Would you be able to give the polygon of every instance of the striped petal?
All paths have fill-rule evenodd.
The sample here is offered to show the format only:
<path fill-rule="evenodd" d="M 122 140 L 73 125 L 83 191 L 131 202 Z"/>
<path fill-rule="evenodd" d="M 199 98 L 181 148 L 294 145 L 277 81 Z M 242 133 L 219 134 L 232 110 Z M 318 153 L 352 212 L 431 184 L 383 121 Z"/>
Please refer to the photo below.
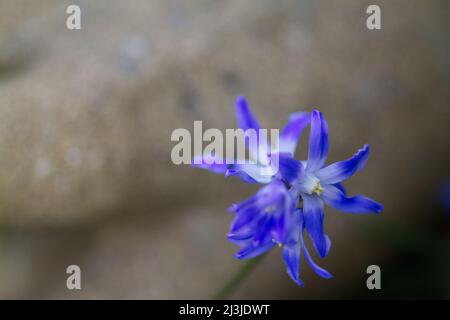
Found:
<path fill-rule="evenodd" d="M 370 150 L 369 145 L 366 145 L 355 153 L 351 158 L 344 161 L 334 163 L 326 167 L 321 169 L 316 172 L 316 176 L 320 179 L 321 183 L 326 184 L 334 184 L 345 180 L 349 178 L 356 172 L 362 170 L 366 163 L 369 157 Z"/>
<path fill-rule="evenodd" d="M 382 212 L 383 206 L 379 203 L 371 199 L 361 195 L 358 195 L 351 197 L 346 196 L 342 191 L 335 187 L 331 185 L 325 185 L 323 193 L 322 191 L 321 197 L 325 202 L 328 205 L 338 210 L 350 213 L 359 214 L 377 214 Z"/>
<path fill-rule="evenodd" d="M 314 172 L 322 168 L 326 161 L 328 153 L 328 126 L 324 117 L 320 111 L 314 110 L 311 117 L 311 127 L 309 145 L 308 156 L 308 160 L 306 170 L 309 172 Z"/>

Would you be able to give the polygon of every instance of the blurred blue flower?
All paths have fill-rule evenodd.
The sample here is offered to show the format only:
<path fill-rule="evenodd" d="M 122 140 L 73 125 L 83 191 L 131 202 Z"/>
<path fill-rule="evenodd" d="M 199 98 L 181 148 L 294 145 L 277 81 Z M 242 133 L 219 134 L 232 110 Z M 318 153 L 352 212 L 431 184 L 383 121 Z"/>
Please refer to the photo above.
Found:
<path fill-rule="evenodd" d="M 294 199 L 285 185 L 282 181 L 276 179 L 262 188 L 253 196 L 246 200 L 238 204 L 233 204 L 229 210 L 236 214 L 227 237 L 233 243 L 239 245 L 242 249 L 235 255 L 239 259 L 252 258 L 265 252 L 276 244 L 283 244 L 291 233 L 291 229 L 295 220 L 294 213 L 296 204 Z"/>
<path fill-rule="evenodd" d="M 278 166 L 288 166 L 296 148 L 297 143 L 303 130 L 310 122 L 311 118 L 309 112 L 299 112 L 291 115 L 286 125 L 281 131 L 279 139 L 279 144 L 277 149 L 273 148 L 265 141 L 261 141 L 259 135 L 256 145 L 246 144 L 251 158 L 258 161 L 254 164 L 251 163 L 237 164 L 232 160 L 226 159 L 216 159 L 211 155 L 198 155 L 193 163 L 194 167 L 205 169 L 217 174 L 223 174 L 226 176 L 237 176 L 242 180 L 249 183 L 261 183 L 265 184 L 271 182 L 273 177 L 277 174 L 277 170 L 272 170 L 271 165 L 271 160 L 275 152 L 279 162 Z M 238 97 L 236 101 L 236 118 L 238 127 L 245 131 L 249 129 L 258 131 L 262 128 L 259 123 L 253 115 L 246 99 L 242 97 Z M 289 176 L 289 170 L 285 170 L 285 175 Z M 267 173 L 273 172 L 272 176 Z"/>
<path fill-rule="evenodd" d="M 319 256 L 323 258 L 328 255 L 332 243 L 323 230 L 324 212 L 324 203 L 336 209 L 351 213 L 380 213 L 383 209 L 382 205 L 366 197 L 360 195 L 348 197 L 341 183 L 363 168 L 369 156 L 369 146 L 366 145 L 356 153 L 350 159 L 325 166 L 328 150 L 328 126 L 321 112 L 315 110 L 311 113 L 307 112 L 294 113 L 290 116 L 288 122 L 281 132 L 278 148 L 272 149 L 258 140 L 256 146 L 248 145 L 249 151 L 257 159 L 268 160 L 252 164 L 237 164 L 221 159 L 208 159 L 202 163 L 193 166 L 228 176 L 237 176 L 245 182 L 267 184 L 254 195 L 241 203 L 232 205 L 230 209 L 235 215 L 228 236 L 229 241 L 239 246 L 240 250 L 236 254 L 237 259 L 247 259 L 255 257 L 267 251 L 276 245 L 282 247 L 283 257 L 288 273 L 297 284 L 302 285 L 300 277 L 300 256 L 303 251 L 306 260 L 315 272 L 322 277 L 331 278 L 331 274 L 314 263 L 303 239 L 304 229 L 308 233 Z M 260 125 L 251 112 L 247 102 L 243 97 L 238 97 L 236 104 L 237 125 L 244 130 L 251 129 L 260 130 Z M 308 158 L 305 162 L 293 159 L 297 143 L 303 130 L 311 123 Z M 272 175 L 262 174 L 265 165 L 270 167 L 275 154 L 278 162 L 278 170 L 274 170 Z"/>

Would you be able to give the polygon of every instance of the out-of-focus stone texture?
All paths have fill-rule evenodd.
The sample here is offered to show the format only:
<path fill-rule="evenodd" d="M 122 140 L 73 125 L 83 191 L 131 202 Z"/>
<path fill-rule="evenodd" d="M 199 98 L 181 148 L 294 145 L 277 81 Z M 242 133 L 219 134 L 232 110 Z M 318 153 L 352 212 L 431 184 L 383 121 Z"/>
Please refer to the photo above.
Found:
<path fill-rule="evenodd" d="M 288 280 L 277 251 L 270 254 L 235 297 L 333 297 L 339 287 L 365 271 L 367 264 L 384 259 L 385 249 L 367 245 L 355 229 L 361 221 L 380 225 L 393 218 L 425 221 L 436 184 L 449 175 L 449 151 L 449 4 L 445 1 L 382 1 L 382 31 L 370 31 L 365 28 L 367 1 L 148 1 L 76 1 L 82 7 L 82 31 L 68 31 L 65 27 L 65 8 L 72 1 L 41 1 L 3 1 L 0 5 L 0 250 L 0 297 L 87 298 L 209 298 L 240 264 L 232 259 L 233 246 L 226 243 L 225 236 L 230 218 L 225 209 L 231 202 L 241 200 L 256 190 L 253 186 L 170 163 L 170 134 L 176 127 L 192 128 L 193 120 L 203 120 L 205 127 L 234 128 L 233 100 L 236 94 L 246 94 L 261 122 L 269 127 L 281 127 L 290 112 L 318 107 L 326 114 L 330 129 L 330 162 L 348 157 L 366 142 L 372 146 L 372 155 L 365 171 L 349 181 L 349 188 L 380 200 L 387 208 L 380 217 L 353 217 L 327 209 L 327 230 L 334 242 L 331 256 L 320 262 L 337 276 L 333 281 L 321 280 L 303 267 L 308 287 L 301 292 Z M 79 263 L 83 273 L 83 291 L 70 293 L 65 287 L 65 266 Z M 305 156 L 306 139 L 304 135 L 299 156 Z"/>

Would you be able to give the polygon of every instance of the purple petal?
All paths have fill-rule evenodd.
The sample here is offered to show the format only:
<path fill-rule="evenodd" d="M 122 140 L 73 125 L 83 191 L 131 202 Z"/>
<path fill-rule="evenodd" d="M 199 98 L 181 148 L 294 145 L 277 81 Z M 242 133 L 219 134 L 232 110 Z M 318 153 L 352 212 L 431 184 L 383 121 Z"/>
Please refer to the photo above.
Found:
<path fill-rule="evenodd" d="M 316 172 L 316 176 L 320 179 L 321 183 L 326 184 L 334 184 L 342 181 L 347 179 L 352 176 L 356 172 L 362 170 L 369 157 L 369 145 L 366 145 L 355 153 L 351 158 L 344 161 L 334 163 L 326 167 L 321 169 Z"/>
<path fill-rule="evenodd" d="M 254 234 L 254 230 L 247 228 L 246 230 L 242 230 L 238 233 L 233 234 L 231 233 L 227 234 L 227 239 L 232 243 L 237 245 L 241 247 L 245 247 L 247 246 L 252 242 L 252 238 Z"/>
<path fill-rule="evenodd" d="M 326 185 L 322 194 L 321 195 L 322 199 L 330 206 L 338 210 L 350 213 L 362 214 L 373 213 L 379 213 L 383 210 L 383 206 L 379 203 L 371 199 L 364 196 L 359 195 L 351 197 L 347 197 L 342 191 L 335 187 L 331 185 Z"/>
<path fill-rule="evenodd" d="M 332 185 L 334 186 L 340 190 L 345 196 L 347 193 L 346 189 L 342 183 L 337 183 Z"/>
<path fill-rule="evenodd" d="M 301 209 L 297 208 L 293 210 L 292 215 L 291 222 L 290 220 L 291 226 L 289 232 L 289 234 L 286 239 L 285 244 L 288 245 L 294 245 L 299 242 L 300 233 L 303 229 L 303 214 Z"/>
<path fill-rule="evenodd" d="M 303 200 L 303 213 L 305 226 L 308 233 L 318 253 L 321 257 L 325 257 L 329 248 L 329 244 L 324 233 L 323 226 L 324 215 L 323 204 L 322 200 L 318 196 L 302 194 Z"/>
<path fill-rule="evenodd" d="M 270 241 L 260 246 L 255 246 L 251 245 L 242 249 L 234 255 L 238 259 L 250 259 L 262 254 L 272 248 L 275 244 L 274 242 Z"/>
<path fill-rule="evenodd" d="M 328 271 L 322 268 L 315 263 L 310 255 L 308 250 L 305 245 L 303 239 L 303 237 L 300 238 L 302 248 L 304 252 L 305 258 L 311 267 L 316 273 L 317 274 L 322 277 L 328 279 L 334 277 Z"/>
<path fill-rule="evenodd" d="M 320 111 L 314 110 L 311 116 L 311 129 L 310 134 L 309 147 L 308 160 L 306 170 L 309 172 L 313 172 L 323 167 L 325 163 L 327 157 L 328 151 L 328 126 L 324 117 Z"/>
<path fill-rule="evenodd" d="M 272 216 L 266 215 L 265 214 L 258 222 L 255 227 L 255 233 L 253 239 L 253 245 L 258 246 L 259 246 L 267 242 L 271 242 L 272 240 L 271 231 L 273 230 L 274 226 L 274 219 Z"/>
<path fill-rule="evenodd" d="M 257 181 L 251 177 L 245 172 L 241 170 L 242 169 L 236 166 L 238 165 L 234 165 L 229 168 L 229 169 L 225 171 L 225 176 L 227 177 L 231 176 L 235 176 L 239 177 L 242 181 L 249 183 L 258 183 L 258 181 Z"/>
<path fill-rule="evenodd" d="M 278 180 L 274 181 L 260 189 L 256 194 L 240 203 L 233 205 L 228 209 L 236 214 L 230 230 L 231 235 L 240 237 L 242 232 L 247 235 L 252 229 L 255 242 L 260 243 L 273 238 L 280 243 L 285 241 L 290 231 L 291 222 L 294 216 L 294 202 L 284 183 Z"/>
<path fill-rule="evenodd" d="M 225 174 L 229 166 L 227 165 L 223 159 L 216 158 L 210 155 L 208 156 L 204 156 L 200 155 L 193 158 L 192 165 L 193 167 L 207 170 L 217 174 Z"/>
<path fill-rule="evenodd" d="M 235 234 L 244 227 L 252 222 L 260 216 L 261 212 L 260 212 L 258 207 L 254 206 L 247 208 L 245 211 L 237 213 L 232 223 L 230 230 L 230 234 L 231 233 Z"/>
<path fill-rule="evenodd" d="M 304 129 L 311 121 L 311 116 L 309 112 L 296 112 L 298 113 L 291 114 L 286 125 L 282 130 L 280 136 L 280 140 L 279 151 L 289 153 L 294 155 L 297 143 L 300 138 L 301 134 Z"/>
<path fill-rule="evenodd" d="M 273 176 L 272 171 L 270 167 L 265 167 L 255 164 L 234 164 L 231 169 L 225 172 L 225 176 L 237 175 L 243 180 L 247 182 L 252 182 L 254 181 L 258 183 L 266 184 L 272 181 Z"/>
<path fill-rule="evenodd" d="M 295 206 L 296 204 L 291 197 L 290 193 L 286 192 L 282 201 L 283 201 L 282 207 L 279 212 L 275 215 L 274 226 L 273 239 L 279 243 L 286 243 L 289 238 L 291 234 L 292 229 L 295 229 L 295 219 L 296 221 L 295 212 Z"/>
<path fill-rule="evenodd" d="M 300 278 L 300 266 L 301 246 L 299 241 L 297 244 L 290 246 L 284 246 L 282 254 L 284 263 L 285 263 L 287 272 L 294 282 L 301 286 L 305 285 Z"/>
<path fill-rule="evenodd" d="M 278 173 L 278 177 L 287 182 L 292 183 L 300 177 L 303 168 L 301 162 L 293 158 L 292 154 L 288 153 L 277 153 L 278 163 L 279 168 Z M 271 155 L 271 159 L 274 157 Z"/>
<path fill-rule="evenodd" d="M 227 163 L 227 161 L 222 159 L 216 158 L 210 155 L 208 156 L 202 156 L 200 155 L 195 157 L 192 162 L 192 166 L 200 169 L 204 169 L 217 174 L 224 174 L 226 177 L 231 176 L 235 176 L 239 177 L 243 181 L 249 183 L 267 183 L 272 180 L 272 176 L 264 173 L 266 173 L 262 168 L 262 167 L 255 164 L 237 164 Z"/>
<path fill-rule="evenodd" d="M 244 136 L 245 144 L 249 150 L 250 154 L 254 159 L 263 160 L 267 160 L 267 155 L 269 151 L 269 147 L 267 141 L 267 137 L 261 136 L 259 130 L 261 129 L 260 125 L 252 113 L 247 101 L 244 97 L 240 96 L 236 100 L 236 116 L 238 127 L 244 131 Z M 247 130 L 254 130 L 254 137 L 256 138 L 256 142 L 255 140 L 248 138 L 253 136 L 252 132 L 247 132 Z"/>
<path fill-rule="evenodd" d="M 236 98 L 236 115 L 238 127 L 245 131 L 248 129 L 260 130 L 260 126 L 258 122 L 254 116 L 253 115 L 251 111 L 247 101 L 244 97 L 240 96 Z"/>

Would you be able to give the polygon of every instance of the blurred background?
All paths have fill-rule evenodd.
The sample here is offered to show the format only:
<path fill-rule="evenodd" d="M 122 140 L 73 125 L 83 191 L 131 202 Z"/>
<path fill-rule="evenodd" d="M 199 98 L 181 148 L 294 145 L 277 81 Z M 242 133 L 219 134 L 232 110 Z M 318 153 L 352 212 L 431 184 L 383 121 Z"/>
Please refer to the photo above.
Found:
<path fill-rule="evenodd" d="M 244 1 L 104 0 L 40 1 L 0 0 L 0 298 L 27 298 L 210 299 L 243 264 L 232 257 L 237 248 L 225 240 L 232 216 L 226 212 L 229 205 L 253 194 L 258 187 L 171 162 L 171 132 L 177 128 L 193 129 L 193 120 L 202 120 L 205 128 L 234 128 L 234 98 L 244 93 L 261 123 L 268 128 L 281 128 L 291 112 L 319 108 L 328 120 L 330 136 L 329 163 L 346 158 L 368 142 L 371 146 L 371 157 L 366 167 L 346 184 L 350 193 L 362 193 L 383 203 L 386 210 L 379 216 L 354 216 L 326 208 L 326 231 L 333 241 L 329 258 L 315 260 L 336 276 L 324 281 L 303 264 L 304 289 L 296 286 L 286 274 L 279 249 L 273 250 L 233 294 L 231 298 L 297 299 L 303 298 L 450 298 L 450 126 L 450 3 L 446 1 L 378 1 L 248 0 Z M 74 263 L 82 267 L 82 291 L 66 289 L 66 267 Z M 366 29 L 366 9 L 370 3 L 380 5 L 382 30 L 373 31 Z M 80 5 L 82 30 L 66 29 L 66 7 L 71 4 Z M 366 289 L 367 265 L 380 265 L 382 290 Z M 298 158 L 306 157 L 306 134 L 298 150 Z"/>

